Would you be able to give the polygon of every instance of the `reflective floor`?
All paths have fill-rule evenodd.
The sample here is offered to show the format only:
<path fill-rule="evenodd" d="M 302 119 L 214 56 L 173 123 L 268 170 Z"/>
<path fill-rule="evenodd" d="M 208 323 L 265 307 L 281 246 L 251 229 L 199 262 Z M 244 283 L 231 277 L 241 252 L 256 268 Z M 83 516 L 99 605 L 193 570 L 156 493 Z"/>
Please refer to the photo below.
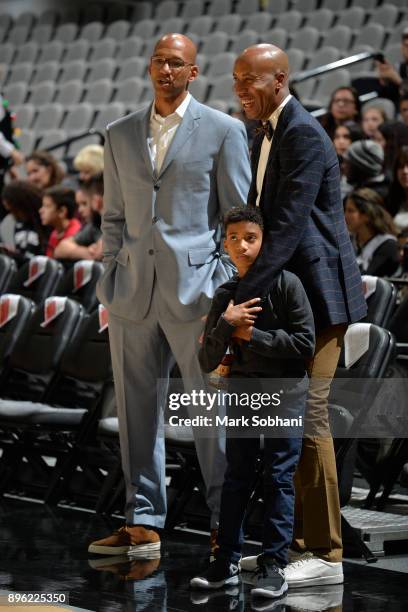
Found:
<path fill-rule="evenodd" d="M 212 593 L 192 592 L 188 585 L 190 578 L 205 564 L 208 552 L 208 539 L 202 535 L 178 530 L 164 536 L 162 558 L 142 561 L 129 561 L 125 558 L 99 558 L 88 559 L 87 546 L 90 541 L 106 535 L 120 524 L 116 521 L 108 521 L 91 514 L 63 508 L 51 510 L 42 505 L 4 498 L 0 506 L 0 592 L 29 592 L 68 593 L 69 605 L 77 609 L 106 612 L 154 612 L 229 611 L 242 612 L 252 610 L 286 612 L 302 610 L 315 611 L 404 612 L 408 611 L 408 574 L 380 569 L 373 565 L 345 564 L 345 586 L 318 587 L 300 590 L 291 590 L 283 602 L 251 601 L 249 583 Z M 247 545 L 246 553 L 256 552 L 256 548 Z"/>

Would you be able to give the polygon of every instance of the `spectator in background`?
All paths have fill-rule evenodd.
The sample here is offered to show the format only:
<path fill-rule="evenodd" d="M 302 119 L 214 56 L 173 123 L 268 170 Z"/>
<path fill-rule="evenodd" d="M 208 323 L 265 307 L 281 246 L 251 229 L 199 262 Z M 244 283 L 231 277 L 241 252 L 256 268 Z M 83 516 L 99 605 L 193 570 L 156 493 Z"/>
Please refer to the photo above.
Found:
<path fill-rule="evenodd" d="M 389 121 L 380 125 L 373 139 L 380 144 L 384 151 L 384 173 L 391 179 L 396 158 L 402 146 L 408 145 L 408 126 L 398 121 Z"/>
<path fill-rule="evenodd" d="M 4 183 L 4 177 L 7 171 L 11 166 L 23 164 L 24 156 L 16 147 L 13 141 L 13 125 L 12 116 L 8 109 L 8 104 L 0 94 L 0 193 Z M 2 209 L 0 212 L 4 217 L 4 212 Z"/>
<path fill-rule="evenodd" d="M 103 146 L 94 144 L 96 145 L 88 145 L 81 149 L 74 159 L 73 163 L 74 167 L 79 173 L 79 180 L 84 183 L 94 176 L 103 173 L 104 161 L 103 162 L 104 151 Z"/>
<path fill-rule="evenodd" d="M 332 140 L 333 140 L 336 127 L 343 124 L 348 121 L 360 122 L 361 118 L 361 107 L 357 91 L 354 87 L 342 87 L 336 89 L 332 94 L 329 104 L 328 113 L 322 118 L 321 123 Z"/>
<path fill-rule="evenodd" d="M 370 140 L 360 140 L 351 144 L 344 157 L 345 160 L 344 169 L 348 184 L 355 188 L 368 187 L 378 193 L 385 202 L 388 195 L 389 183 L 383 172 L 384 156 L 384 152 L 381 146 L 377 143 Z"/>
<path fill-rule="evenodd" d="M 91 199 L 88 194 L 85 187 L 83 187 L 83 182 L 81 182 L 75 192 L 75 198 L 77 206 L 77 212 L 80 219 L 83 225 L 92 222 L 92 214 Z"/>
<path fill-rule="evenodd" d="M 0 226 L 0 232 L 3 249 L 22 263 L 26 259 L 44 253 L 47 241 L 47 234 L 42 226 L 39 211 L 42 203 L 40 190 L 34 185 L 26 181 L 17 180 L 9 183 L 3 188 L 2 195 L 3 205 L 9 213 L 2 222 Z"/>
<path fill-rule="evenodd" d="M 36 150 L 26 159 L 26 169 L 28 181 L 36 185 L 39 189 L 43 190 L 61 183 L 64 178 L 64 173 L 59 163 L 51 154 L 46 151 Z"/>
<path fill-rule="evenodd" d="M 405 89 L 401 96 L 400 95 L 399 106 L 399 112 L 400 114 L 401 120 L 404 124 L 408 126 L 408 89 Z"/>
<path fill-rule="evenodd" d="M 393 178 L 389 192 L 389 196 L 387 202 L 387 208 L 394 217 L 394 222 L 399 230 L 405 230 L 408 226 L 408 146 L 403 146 L 396 158 L 394 166 Z"/>
<path fill-rule="evenodd" d="M 381 61 L 376 62 L 377 73 L 382 87 L 380 91 L 381 96 L 389 98 L 397 105 L 400 96 L 404 88 L 408 87 L 408 26 L 402 31 L 401 40 L 401 61 L 394 65 L 385 58 Z"/>
<path fill-rule="evenodd" d="M 64 239 L 76 235 L 81 228 L 81 222 L 74 217 L 76 210 L 75 192 L 69 188 L 61 186 L 57 186 L 49 188 L 45 191 L 42 199 L 42 205 L 39 211 L 41 221 L 44 226 L 51 226 L 53 229 L 49 238 L 45 254 L 49 257 L 54 257 L 54 252 L 57 245 Z"/>
<path fill-rule="evenodd" d="M 364 136 L 363 132 L 359 124 L 352 121 L 348 121 L 343 124 L 338 126 L 337 126 L 334 133 L 333 142 L 336 152 L 339 157 L 341 161 L 352 142 L 362 139 Z"/>
<path fill-rule="evenodd" d="M 339 159 L 341 178 L 340 189 L 341 187 L 341 196 L 343 201 L 347 194 L 352 190 L 352 186 L 348 184 L 345 174 L 345 162 L 344 158 L 348 149 L 352 143 L 363 138 L 364 136 L 362 129 L 358 123 L 352 121 L 348 121 L 336 127 L 333 139 L 334 146 Z"/>
<path fill-rule="evenodd" d="M 382 108 L 374 106 L 370 106 L 362 111 L 362 128 L 364 133 L 366 137 L 371 138 L 375 135 L 377 131 L 379 126 L 387 120 L 387 117 L 385 112 Z"/>
<path fill-rule="evenodd" d="M 92 218 L 91 222 L 85 224 L 77 234 L 61 241 L 57 246 L 54 253 L 55 258 L 76 260 L 85 259 L 102 260 L 102 245 L 100 225 L 101 225 L 101 215 L 103 207 L 103 175 L 96 175 L 81 186 L 81 191 L 89 200 L 92 211 Z"/>
<path fill-rule="evenodd" d="M 345 217 L 348 228 L 354 239 L 358 264 L 362 273 L 377 276 L 390 276 L 396 272 L 400 264 L 399 247 L 397 239 L 397 232 L 391 216 L 383 207 L 381 197 L 371 189 L 363 188 L 353 191 L 348 195 L 345 206 Z"/>

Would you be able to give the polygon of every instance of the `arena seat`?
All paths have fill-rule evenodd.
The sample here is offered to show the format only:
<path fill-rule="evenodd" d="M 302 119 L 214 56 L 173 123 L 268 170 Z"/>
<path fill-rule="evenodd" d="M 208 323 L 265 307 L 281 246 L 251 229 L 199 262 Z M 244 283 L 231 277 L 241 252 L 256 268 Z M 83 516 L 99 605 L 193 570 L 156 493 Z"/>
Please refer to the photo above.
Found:
<path fill-rule="evenodd" d="M 45 81 L 56 81 L 60 71 L 60 63 L 57 61 L 51 60 L 37 65 L 34 75 L 31 81 L 31 86 L 34 86 Z"/>
<path fill-rule="evenodd" d="M 18 296 L 7 293 L 3 293 L 0 297 L 0 389 L 9 373 L 9 359 L 19 339 L 26 331 L 28 324 L 34 313 L 36 307 L 35 303 L 31 300 L 22 296 Z"/>
<path fill-rule="evenodd" d="M 102 34 L 104 30 L 104 24 L 99 21 L 93 21 L 86 24 L 81 30 L 79 35 L 80 39 L 83 39 L 87 41 L 91 44 L 98 42 L 101 38 Z"/>
<path fill-rule="evenodd" d="M 71 106 L 78 104 L 82 96 L 83 92 L 83 84 L 82 80 L 78 79 L 73 79 L 65 82 L 58 86 L 56 93 L 55 102 L 63 105 L 66 109 Z"/>
<path fill-rule="evenodd" d="M 110 23 L 106 29 L 105 38 L 112 39 L 118 43 L 126 39 L 129 33 L 131 25 L 129 21 L 122 19 L 116 20 Z"/>
<path fill-rule="evenodd" d="M 6 98 L 10 105 L 13 108 L 17 105 L 23 104 L 27 96 L 27 84 L 23 82 L 17 82 L 19 83 L 14 83 L 5 88 L 4 94 L 5 100 Z"/>
<path fill-rule="evenodd" d="M 111 100 L 113 89 L 113 84 L 110 78 L 103 78 L 90 83 L 85 92 L 85 95 L 82 102 L 92 104 L 95 110 L 97 110 L 99 106 L 107 103 Z"/>
<path fill-rule="evenodd" d="M 201 15 L 204 14 L 204 0 L 190 0 L 184 3 L 182 7 L 180 16 L 184 19 L 188 20 Z"/>
<path fill-rule="evenodd" d="M 43 256 L 35 256 L 28 262 L 22 265 L 14 276 L 9 286 L 8 293 L 22 295 L 31 300 L 38 305 L 43 303 L 45 299 L 53 295 L 55 291 L 62 279 L 64 272 L 62 264 L 56 260 Z"/>
<path fill-rule="evenodd" d="M 100 403 L 106 383 L 112 382 L 112 375 L 107 330 L 101 331 L 98 310 L 91 315 L 81 319 L 76 335 L 66 345 L 54 382 L 44 402 L 0 401 L 0 427 L 14 430 L 15 442 L 9 453 L 5 453 L 0 462 L 1 471 L 4 475 L 1 479 L 1 489 L 3 493 L 8 483 L 7 477 L 11 464 L 15 474 L 14 479 L 18 479 L 18 471 L 25 472 L 24 457 L 37 478 L 32 478 L 32 484 L 40 489 L 47 503 L 56 503 L 62 491 L 67 487 L 79 460 L 78 446 L 80 442 L 88 437 L 92 430 L 96 430 Z M 40 461 L 43 454 L 56 458 L 56 466 L 49 468 Z M 27 446 L 24 442 L 28 436 L 34 442 Z"/>
<path fill-rule="evenodd" d="M 51 298 L 50 302 L 37 306 L 24 335 L 20 336 L 13 351 L 10 356 L 10 368 L 9 373 L 0 390 L 0 397 L 31 401 L 39 401 L 43 400 L 54 377 L 67 344 L 73 335 L 84 313 L 82 306 L 73 300 L 64 300 L 64 311 L 45 327 L 41 326 L 44 321 L 46 309 L 51 310 L 56 309 L 56 302 Z M 0 409 L 0 421 L 2 414 Z"/>
<path fill-rule="evenodd" d="M 117 47 L 117 41 L 112 38 L 105 37 L 99 41 L 93 44 L 90 55 L 88 60 L 90 64 L 91 63 L 104 59 L 109 58 L 111 59 L 115 56 Z"/>
<path fill-rule="evenodd" d="M 96 309 L 99 303 L 95 293 L 96 284 L 103 272 L 104 268 L 102 263 L 90 260 L 80 260 L 75 263 L 60 279 L 58 286 L 55 291 L 55 295 L 66 296 L 73 300 L 78 301 L 83 307 L 85 311 L 89 313 Z"/>
<path fill-rule="evenodd" d="M 278 27 L 283 29 L 289 32 L 293 32 L 300 28 L 300 26 L 303 20 L 303 14 L 296 10 L 292 10 L 278 15 L 276 20 L 274 23 L 274 27 Z"/>
<path fill-rule="evenodd" d="M 343 10 L 338 16 L 336 22 L 336 26 L 345 26 L 349 28 L 356 29 L 361 27 L 365 20 L 366 14 L 364 9 L 360 6 L 354 6 Z"/>
<path fill-rule="evenodd" d="M 207 11 L 210 16 L 216 17 L 233 13 L 233 4 L 232 0 L 210 0 Z"/>
<path fill-rule="evenodd" d="M 389 328 L 390 319 L 394 312 L 396 305 L 397 295 L 397 291 L 394 285 L 385 279 L 373 276 L 363 275 L 362 280 L 367 303 L 367 314 L 363 321 L 367 323 L 372 323 L 387 329 Z"/>
<path fill-rule="evenodd" d="M 144 43 L 143 39 L 138 36 L 132 36 L 127 38 L 120 43 L 116 58 L 119 64 L 126 60 L 132 60 L 134 59 L 143 64 L 146 65 L 147 61 L 144 57 L 139 57 L 141 53 Z M 132 76 L 138 76 L 137 74 Z M 121 71 L 122 66 L 120 66 Z"/>
<path fill-rule="evenodd" d="M 252 30 L 243 30 L 233 37 L 233 41 L 231 47 L 231 52 L 236 56 L 248 47 L 258 43 L 259 41 L 259 37 L 258 33 Z"/>
<path fill-rule="evenodd" d="M 31 87 L 31 91 L 29 100 L 31 104 L 32 104 L 36 107 L 46 104 L 51 104 L 55 96 L 55 85 L 54 81 L 48 80 L 50 81 L 44 81 L 37 83 Z"/>
<path fill-rule="evenodd" d="M 242 29 L 242 25 L 244 21 L 243 17 L 240 15 L 235 14 L 231 15 L 226 15 L 219 17 L 215 24 L 216 30 L 224 32 L 230 36 L 236 35 Z M 246 29 L 251 29 L 246 23 Z"/>
<path fill-rule="evenodd" d="M 257 32 L 258 34 L 262 34 L 272 27 L 273 20 L 273 16 L 267 13 L 258 11 L 248 16 L 248 17 L 245 21 L 245 29 L 253 30 Z"/>
<path fill-rule="evenodd" d="M 17 272 L 17 266 L 15 260 L 11 257 L 5 254 L 0 253 L 0 295 L 8 292 L 11 282 L 12 284 L 13 279 Z"/>

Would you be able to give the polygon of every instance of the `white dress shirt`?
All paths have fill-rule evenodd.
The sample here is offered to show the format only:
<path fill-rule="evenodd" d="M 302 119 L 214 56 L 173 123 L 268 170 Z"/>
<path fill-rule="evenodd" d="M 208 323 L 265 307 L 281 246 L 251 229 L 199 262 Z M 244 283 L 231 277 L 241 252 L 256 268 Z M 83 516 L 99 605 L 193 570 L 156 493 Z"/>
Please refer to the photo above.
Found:
<path fill-rule="evenodd" d="M 261 197 L 263 183 L 267 164 L 273 139 L 270 140 L 264 135 L 257 169 L 257 176 L 256 181 L 257 193 L 256 206 L 259 206 L 260 197 Z M 290 93 L 271 115 L 269 119 L 273 129 L 275 130 L 278 122 L 279 117 L 285 105 L 288 103 L 292 96 Z"/>
<path fill-rule="evenodd" d="M 176 110 L 170 115 L 163 117 L 156 112 L 155 105 L 153 102 L 150 119 L 150 135 L 148 139 L 148 143 L 153 166 L 157 172 L 159 172 L 168 149 L 182 120 L 191 99 L 191 94 L 188 92 L 186 97 Z"/>

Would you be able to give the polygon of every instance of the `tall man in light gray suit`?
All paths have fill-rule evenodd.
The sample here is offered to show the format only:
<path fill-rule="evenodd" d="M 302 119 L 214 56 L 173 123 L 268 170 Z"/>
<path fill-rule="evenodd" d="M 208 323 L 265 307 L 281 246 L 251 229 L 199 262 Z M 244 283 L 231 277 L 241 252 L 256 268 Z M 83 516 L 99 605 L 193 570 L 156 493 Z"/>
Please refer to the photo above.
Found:
<path fill-rule="evenodd" d="M 154 103 L 108 126 L 105 147 L 105 198 L 102 228 L 106 269 L 99 283 L 97 295 L 109 312 L 109 331 L 118 411 L 122 460 L 127 492 L 126 526 L 107 538 L 91 543 L 88 551 L 101 554 L 146 553 L 161 548 L 157 529 L 164 527 L 166 512 L 164 436 L 158 435 L 166 393 L 157 393 L 157 379 L 167 379 L 172 365 L 176 359 L 186 385 L 193 381 L 202 387 L 204 382 L 197 358 L 199 336 L 202 330 L 202 317 L 207 313 L 215 289 L 230 276 L 229 268 L 220 256 L 221 222 L 223 215 L 230 207 L 245 204 L 250 182 L 250 170 L 245 129 L 242 123 L 197 102 L 188 92 L 188 86 L 197 76 L 196 49 L 191 40 L 179 34 L 167 34 L 157 43 L 150 62 L 149 71 L 155 94 Z M 218 439 L 196 438 L 196 448 L 207 491 L 207 502 L 212 514 L 212 529 L 217 523 L 220 493 L 224 474 L 223 444 Z"/>

